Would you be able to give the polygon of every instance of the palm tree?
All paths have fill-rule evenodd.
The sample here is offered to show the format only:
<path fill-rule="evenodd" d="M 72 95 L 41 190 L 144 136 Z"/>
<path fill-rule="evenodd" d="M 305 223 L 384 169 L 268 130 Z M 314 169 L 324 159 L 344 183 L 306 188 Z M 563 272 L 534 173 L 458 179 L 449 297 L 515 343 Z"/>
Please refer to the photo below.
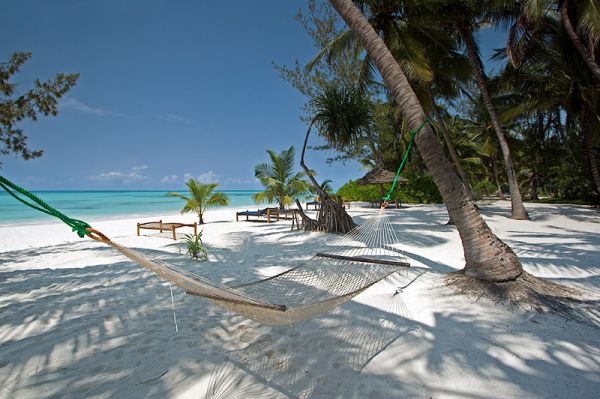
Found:
<path fill-rule="evenodd" d="M 447 100 L 458 96 L 458 82 L 465 82 L 471 78 L 468 60 L 456 51 L 457 42 L 439 26 L 432 24 L 430 15 L 434 13 L 434 7 L 439 6 L 435 1 L 421 2 L 417 0 L 402 0 L 394 2 L 383 2 L 376 0 L 362 0 L 360 4 L 367 5 L 370 12 L 369 21 L 375 31 L 379 33 L 411 82 L 415 83 L 416 93 L 423 103 L 427 111 L 432 112 L 437 122 L 457 172 L 470 195 L 471 191 L 466 174 L 453 144 L 449 139 L 449 135 L 436 103 L 435 97 L 439 96 Z M 326 44 L 317 56 L 307 65 L 307 69 L 312 68 L 325 54 L 329 62 L 346 58 L 349 48 L 354 48 L 355 53 L 363 49 L 350 29 L 340 34 L 330 42 Z M 373 78 L 374 65 L 367 53 L 362 62 L 359 86 L 364 89 L 377 85 Z"/>
<path fill-rule="evenodd" d="M 322 190 L 326 192 L 329 196 L 333 195 L 334 191 L 331 185 L 332 181 L 331 179 L 325 179 L 319 186 Z M 314 195 L 318 197 L 319 194 L 315 188 L 311 186 L 309 189 L 309 192 Z"/>
<path fill-rule="evenodd" d="M 494 235 L 479 214 L 475 206 L 469 197 L 461 181 L 453 169 L 430 126 L 426 125 L 416 139 L 416 144 L 431 174 L 443 197 L 451 218 L 455 223 L 462 240 L 466 264 L 463 273 L 475 278 L 494 282 L 516 280 L 523 272 L 520 261 L 511 248 Z M 413 130 L 425 120 L 425 112 L 402 69 L 382 40 L 351 0 L 330 0 L 330 2 L 360 40 L 366 51 L 377 67 L 390 90 L 403 115 Z"/>
<path fill-rule="evenodd" d="M 557 8 L 560 12 L 560 18 L 567 36 L 596 80 L 600 82 L 600 67 L 596 61 L 596 56 L 598 53 L 598 38 L 600 35 L 600 2 L 597 0 L 583 0 L 573 2 L 569 0 L 526 0 L 523 4 L 523 15 L 526 21 L 537 23 L 551 13 Z M 582 36 L 587 36 L 587 44 Z"/>
<path fill-rule="evenodd" d="M 264 163 L 260 164 L 255 167 L 255 177 L 259 179 L 265 190 L 254 195 L 253 198 L 257 203 L 270 203 L 277 202 L 281 210 L 292 204 L 295 198 L 302 196 L 308 193 L 309 188 L 308 184 L 303 178 L 307 175 L 303 172 L 294 173 L 294 168 L 295 148 L 292 146 L 278 154 L 274 150 L 267 149 L 271 163 Z"/>
<path fill-rule="evenodd" d="M 200 224 L 204 224 L 203 216 L 205 211 L 210 207 L 220 207 L 229 205 L 229 197 L 224 193 L 215 191 L 218 186 L 219 185 L 214 183 L 204 184 L 195 179 L 189 179 L 186 183 L 189 195 L 185 195 L 175 192 L 169 192 L 167 196 L 179 198 L 183 199 L 186 202 L 180 213 L 195 212 L 198 216 Z"/>
<path fill-rule="evenodd" d="M 566 131 L 580 131 L 582 139 L 577 141 L 583 144 L 583 155 L 587 162 L 590 177 L 596 192 L 600 195 L 600 174 L 594 142 L 594 125 L 598 122 L 597 111 L 600 107 L 600 97 L 596 82 L 590 70 L 585 67 L 583 58 L 579 57 L 560 21 L 553 15 L 536 18 L 534 26 L 528 26 L 528 30 L 520 35 L 513 34 L 508 51 L 498 53 L 496 58 L 509 57 L 511 62 L 504 70 L 498 82 L 501 90 L 513 94 L 516 98 L 512 113 L 525 112 L 533 113 L 538 112 L 553 114 L 554 123 L 565 150 L 568 150 Z M 566 115 L 566 125 L 561 123 L 561 111 Z"/>
<path fill-rule="evenodd" d="M 473 71 L 474 77 L 491 120 L 502 154 L 511 196 L 512 218 L 522 220 L 530 220 L 523 203 L 510 149 L 499 118 L 498 113 L 487 86 L 487 80 L 479 53 L 479 48 L 473 34 L 474 30 L 479 29 L 478 17 L 489 20 L 502 20 L 507 15 L 516 14 L 517 2 L 508 2 L 507 10 L 500 6 L 495 10 L 493 2 L 484 4 L 480 2 L 466 1 L 456 4 L 453 9 L 448 10 L 448 17 L 449 25 L 455 29 L 464 45 Z M 506 5 L 501 0 L 501 5 Z"/>

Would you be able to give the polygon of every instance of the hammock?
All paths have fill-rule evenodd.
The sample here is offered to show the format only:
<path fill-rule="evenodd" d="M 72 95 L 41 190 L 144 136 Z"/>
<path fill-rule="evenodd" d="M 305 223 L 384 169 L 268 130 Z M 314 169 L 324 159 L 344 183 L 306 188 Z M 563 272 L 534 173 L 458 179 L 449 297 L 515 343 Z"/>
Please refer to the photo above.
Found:
<path fill-rule="evenodd" d="M 53 208 L 31 193 L 0 176 L 0 187 L 25 204 L 41 211 L 57 217 L 70 226 L 82 237 L 86 235 L 110 246 L 131 260 L 154 273 L 161 278 L 183 288 L 189 294 L 203 297 L 228 310 L 268 325 L 281 325 L 297 323 L 333 309 L 357 295 L 381 280 L 398 271 L 400 267 L 410 267 L 404 255 L 396 246 L 398 241 L 392 225 L 381 208 L 377 216 L 371 218 L 348 233 L 334 241 L 326 253 L 317 253 L 312 258 L 298 266 L 279 274 L 256 282 L 233 287 L 217 283 L 200 275 L 166 262 L 151 258 L 140 252 L 120 245 L 82 221 L 70 218 Z M 17 195 L 10 188 L 34 201 L 36 205 L 30 203 Z"/>

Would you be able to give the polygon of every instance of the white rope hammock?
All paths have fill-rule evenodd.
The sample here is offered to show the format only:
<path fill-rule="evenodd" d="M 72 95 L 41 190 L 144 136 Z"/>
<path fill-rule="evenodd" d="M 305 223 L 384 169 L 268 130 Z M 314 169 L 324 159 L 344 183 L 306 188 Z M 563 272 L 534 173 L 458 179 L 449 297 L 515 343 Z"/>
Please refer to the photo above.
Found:
<path fill-rule="evenodd" d="M 166 262 L 151 258 L 138 251 L 127 248 L 111 241 L 105 242 L 133 261 L 153 272 L 161 278 L 184 289 L 189 294 L 207 298 L 223 308 L 268 325 L 292 324 L 309 319 L 319 314 L 333 309 L 390 275 L 398 271 L 400 267 L 410 267 L 401 250 L 396 247 L 398 240 L 392 225 L 384 212 L 380 211 L 378 215 L 369 219 L 345 235 L 335 240 L 325 253 L 319 253 L 300 265 L 277 275 L 252 283 L 233 287 L 217 283 L 202 276 Z"/>

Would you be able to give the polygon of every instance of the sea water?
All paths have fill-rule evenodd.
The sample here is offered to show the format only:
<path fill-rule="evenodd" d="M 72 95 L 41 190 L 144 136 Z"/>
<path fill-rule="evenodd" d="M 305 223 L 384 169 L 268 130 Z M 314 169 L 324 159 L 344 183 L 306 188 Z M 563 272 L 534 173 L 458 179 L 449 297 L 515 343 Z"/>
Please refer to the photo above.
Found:
<path fill-rule="evenodd" d="M 139 217 L 157 215 L 174 214 L 180 212 L 185 202 L 181 199 L 166 196 L 167 191 L 38 191 L 33 193 L 56 209 L 70 217 L 87 221 L 107 219 L 113 219 L 121 217 Z M 0 224 L 21 224 L 57 221 L 57 219 L 26 206 L 5 192 L 0 192 Z M 253 202 L 252 195 L 259 191 L 245 190 L 221 190 L 229 197 L 230 203 L 229 208 L 247 206 L 251 209 L 258 206 Z M 186 195 L 182 190 L 181 194 Z"/>

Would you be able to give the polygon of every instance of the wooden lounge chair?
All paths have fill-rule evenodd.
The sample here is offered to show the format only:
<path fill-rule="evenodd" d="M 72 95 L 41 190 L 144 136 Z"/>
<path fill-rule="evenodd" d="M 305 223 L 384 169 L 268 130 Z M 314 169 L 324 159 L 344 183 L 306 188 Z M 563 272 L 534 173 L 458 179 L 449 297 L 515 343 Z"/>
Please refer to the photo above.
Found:
<path fill-rule="evenodd" d="M 308 211 L 309 206 L 313 206 L 315 210 L 319 209 L 320 205 L 320 203 L 321 202 L 317 201 L 306 202 L 306 208 Z"/>
<path fill-rule="evenodd" d="M 260 209 L 256 211 L 251 211 L 245 210 L 247 211 L 236 212 L 236 221 L 239 221 L 239 216 L 245 216 L 248 222 L 250 216 L 254 216 L 260 219 L 262 216 L 266 216 L 267 220 L 267 224 L 271 222 L 271 217 L 275 217 L 277 222 L 279 219 L 279 208 L 263 208 L 265 209 Z"/>
<path fill-rule="evenodd" d="M 197 223 L 192 224 L 174 223 L 165 223 L 161 220 L 155 222 L 137 223 L 137 235 L 140 236 L 140 229 L 154 230 L 158 230 L 162 233 L 164 231 L 168 231 L 172 232 L 172 236 L 173 240 L 176 240 L 176 234 L 175 229 L 183 227 L 193 227 L 195 236 L 197 233 Z"/>

